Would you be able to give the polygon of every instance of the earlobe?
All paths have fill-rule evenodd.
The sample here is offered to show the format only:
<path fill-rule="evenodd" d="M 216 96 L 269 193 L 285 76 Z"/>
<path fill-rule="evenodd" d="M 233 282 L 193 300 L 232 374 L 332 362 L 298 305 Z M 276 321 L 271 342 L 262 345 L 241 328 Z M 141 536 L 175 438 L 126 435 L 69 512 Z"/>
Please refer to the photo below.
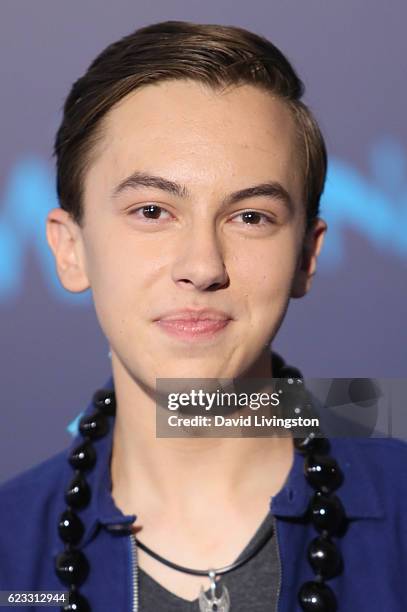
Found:
<path fill-rule="evenodd" d="M 306 295 L 309 291 L 316 271 L 317 259 L 321 251 L 325 235 L 328 228 L 326 223 L 323 219 L 317 218 L 305 237 L 304 243 L 302 251 L 295 274 L 292 286 L 291 297 L 296 298 L 300 298 Z"/>
<path fill-rule="evenodd" d="M 48 213 L 46 221 L 46 235 L 48 243 L 55 258 L 56 268 L 59 279 L 64 288 L 68 291 L 76 293 L 84 291 L 90 287 L 89 279 L 86 272 L 85 259 L 81 232 L 79 227 L 72 219 L 68 212 L 60 208 L 54 208 Z"/>

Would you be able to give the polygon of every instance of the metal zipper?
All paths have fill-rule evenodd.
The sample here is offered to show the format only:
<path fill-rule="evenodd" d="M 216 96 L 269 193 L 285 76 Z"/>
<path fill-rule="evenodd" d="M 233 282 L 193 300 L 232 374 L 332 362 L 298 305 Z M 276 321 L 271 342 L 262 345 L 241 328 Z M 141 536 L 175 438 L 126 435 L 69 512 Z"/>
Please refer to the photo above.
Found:
<path fill-rule="evenodd" d="M 279 608 L 279 603 L 282 581 L 282 565 L 281 560 L 279 543 L 278 536 L 277 522 L 275 517 L 273 514 L 274 523 L 275 527 L 274 534 L 275 532 L 276 543 L 278 562 L 278 581 L 276 599 L 276 612 L 278 612 Z"/>
<path fill-rule="evenodd" d="M 130 543 L 132 563 L 131 565 L 132 573 L 132 584 L 133 588 L 132 593 L 132 612 L 139 612 L 139 576 L 137 556 L 137 548 L 136 544 L 135 539 L 132 534 L 128 537 L 130 538 Z"/>

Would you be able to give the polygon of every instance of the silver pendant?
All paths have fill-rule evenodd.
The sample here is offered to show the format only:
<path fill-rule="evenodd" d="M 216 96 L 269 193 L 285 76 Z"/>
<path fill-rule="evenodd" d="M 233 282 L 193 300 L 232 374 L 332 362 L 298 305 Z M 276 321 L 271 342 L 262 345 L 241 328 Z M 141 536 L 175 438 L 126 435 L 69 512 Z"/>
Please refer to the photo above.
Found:
<path fill-rule="evenodd" d="M 199 598 L 199 604 L 200 612 L 229 612 L 230 608 L 230 598 L 228 590 L 223 584 L 222 589 L 222 594 L 217 598 L 215 593 L 216 585 L 216 581 L 215 583 L 216 574 L 214 570 L 210 570 L 209 575 L 211 592 L 209 598 L 205 593 L 204 588 L 201 586 Z"/>

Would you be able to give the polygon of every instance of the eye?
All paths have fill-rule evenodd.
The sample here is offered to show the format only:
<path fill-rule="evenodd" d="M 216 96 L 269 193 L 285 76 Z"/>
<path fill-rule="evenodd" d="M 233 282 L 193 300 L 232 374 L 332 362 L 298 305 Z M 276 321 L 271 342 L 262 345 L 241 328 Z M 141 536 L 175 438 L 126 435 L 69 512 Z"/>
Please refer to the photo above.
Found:
<path fill-rule="evenodd" d="M 144 219 L 156 220 L 160 220 L 160 214 L 163 212 L 168 213 L 163 208 L 155 204 L 149 204 L 131 210 L 130 213 L 133 216 Z M 140 214 L 135 215 L 139 212 Z"/>
<path fill-rule="evenodd" d="M 257 211 L 249 210 L 248 211 L 244 211 L 238 214 L 235 218 L 241 217 L 245 220 L 244 224 L 249 225 L 262 225 L 273 224 L 274 220 L 269 216 L 263 213 Z M 261 219 L 263 222 L 261 223 Z"/>
<path fill-rule="evenodd" d="M 143 220 L 158 221 L 162 218 L 162 213 L 171 214 L 161 206 L 152 203 L 131 210 L 129 214 Z M 235 219 L 241 217 L 244 221 L 243 225 L 249 225 L 264 226 L 271 225 L 275 223 L 271 216 L 252 210 L 248 210 L 240 213 L 232 218 Z"/>

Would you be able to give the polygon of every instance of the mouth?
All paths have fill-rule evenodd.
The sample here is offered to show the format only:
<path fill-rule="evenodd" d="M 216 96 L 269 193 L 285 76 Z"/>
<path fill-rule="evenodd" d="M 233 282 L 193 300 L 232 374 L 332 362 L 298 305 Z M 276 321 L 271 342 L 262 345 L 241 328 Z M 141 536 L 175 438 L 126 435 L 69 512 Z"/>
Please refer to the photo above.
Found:
<path fill-rule="evenodd" d="M 170 336 L 186 340 L 195 340 L 212 338 L 219 335 L 230 323 L 232 319 L 161 319 L 156 321 L 157 324 L 163 332 Z"/>

